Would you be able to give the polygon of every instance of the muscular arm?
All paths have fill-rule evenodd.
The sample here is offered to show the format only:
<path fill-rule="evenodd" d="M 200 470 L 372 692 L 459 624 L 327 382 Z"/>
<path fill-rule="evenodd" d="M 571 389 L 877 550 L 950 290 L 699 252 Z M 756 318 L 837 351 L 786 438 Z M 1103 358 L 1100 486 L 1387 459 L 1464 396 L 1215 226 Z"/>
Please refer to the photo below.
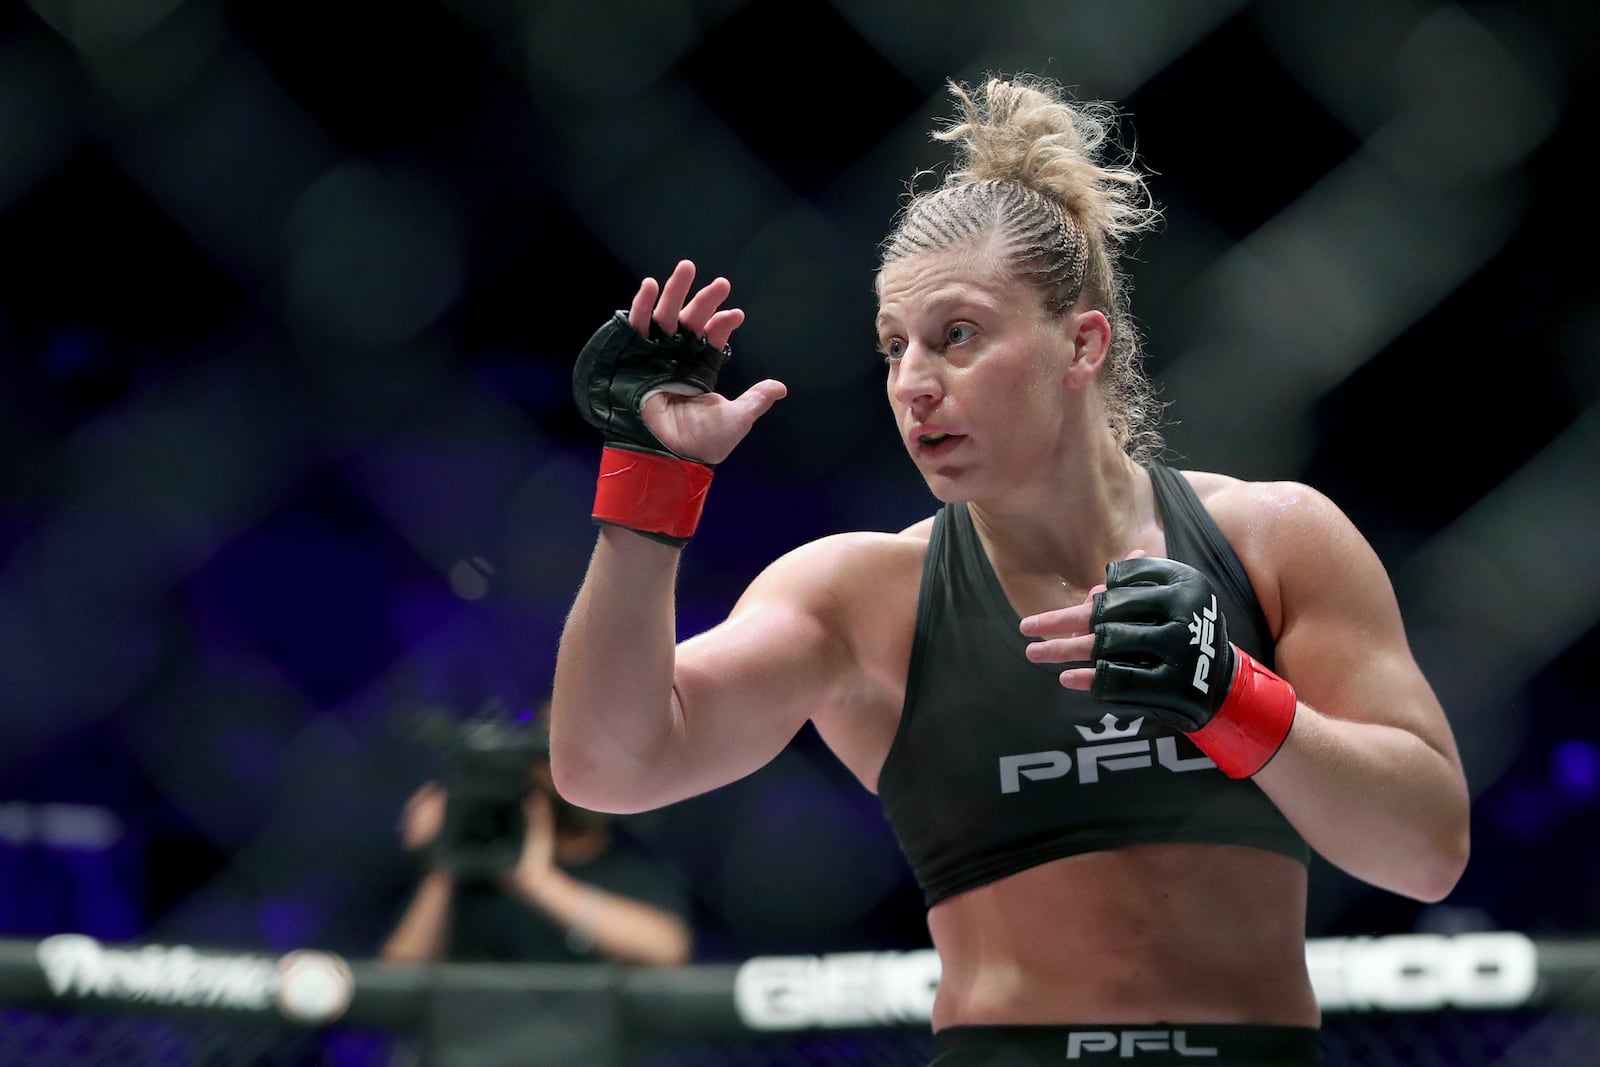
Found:
<path fill-rule="evenodd" d="M 1144 706 L 1187 733 L 1227 774 L 1252 777 L 1318 852 L 1350 874 L 1384 888 L 1423 900 L 1442 899 L 1458 880 L 1468 854 L 1468 793 L 1445 713 L 1411 655 L 1391 585 L 1376 554 L 1344 515 L 1322 495 L 1294 483 L 1249 483 L 1213 475 L 1197 475 L 1194 486 L 1244 564 L 1275 636 L 1276 676 L 1236 653 L 1228 690 L 1212 690 L 1188 680 L 1203 678 L 1199 635 L 1184 625 L 1211 590 L 1188 564 L 1128 557 L 1081 604 L 1022 619 L 1030 660 L 1067 664 L 1061 683 L 1116 704 Z"/>
<path fill-rule="evenodd" d="M 732 401 L 711 391 L 724 347 L 744 312 L 721 306 L 732 288 L 725 278 L 715 278 L 690 299 L 695 265 L 684 259 L 663 286 L 644 278 L 626 314 L 632 334 L 607 326 L 584 348 L 574 372 L 575 394 L 587 419 L 604 430 L 614 466 L 603 466 L 594 515 L 606 521 L 558 648 L 551 711 L 551 767 L 556 787 L 570 801 L 595 811 L 626 812 L 656 807 L 727 783 L 772 759 L 805 720 L 804 704 L 768 691 L 762 682 L 763 660 L 817 650 L 819 632 L 799 599 L 785 599 L 800 584 L 764 576 L 747 592 L 733 618 L 695 646 L 710 669 L 677 652 L 674 592 L 679 550 L 693 531 L 708 482 L 708 466 L 723 461 L 761 415 L 786 393 L 782 383 L 763 379 Z M 646 340 L 658 331 L 664 338 L 703 337 L 703 344 Z"/>
<path fill-rule="evenodd" d="M 1248 486 L 1270 516 L 1247 538 L 1247 563 L 1266 603 L 1275 592 L 1279 628 L 1276 652 L 1276 671 L 1293 684 L 1300 702 L 1292 729 L 1278 754 L 1253 778 L 1321 855 L 1352 875 L 1391 891 L 1429 902 L 1446 896 L 1459 878 L 1469 852 L 1469 796 L 1454 740 L 1441 706 L 1411 654 L 1393 589 L 1379 558 L 1346 517 L 1327 499 L 1303 485 Z"/>
<path fill-rule="evenodd" d="M 595 811 L 633 811 L 653 807 L 650 784 L 643 781 L 675 731 L 677 715 L 672 687 L 675 634 L 675 595 L 679 551 L 616 527 L 602 527 L 588 569 L 562 633 L 556 661 L 550 711 L 552 777 L 557 790 L 571 802 Z"/>
<path fill-rule="evenodd" d="M 557 789 L 572 802 L 593 810 L 619 812 L 647 810 L 719 787 L 754 771 L 775 757 L 809 718 L 829 706 L 854 673 L 853 657 L 831 616 L 828 569 L 847 549 L 843 539 L 829 539 L 799 548 L 773 564 L 752 583 L 724 623 L 675 647 L 674 590 L 677 551 L 625 531 L 606 527 L 602 533 L 558 650 L 551 709 L 552 769 Z"/>

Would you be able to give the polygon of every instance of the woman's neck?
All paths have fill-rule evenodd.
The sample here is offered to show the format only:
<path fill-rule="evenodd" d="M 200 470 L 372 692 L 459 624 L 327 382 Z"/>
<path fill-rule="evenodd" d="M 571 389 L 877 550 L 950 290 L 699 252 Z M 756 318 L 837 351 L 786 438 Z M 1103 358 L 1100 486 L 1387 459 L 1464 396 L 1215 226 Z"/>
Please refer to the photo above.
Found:
<path fill-rule="evenodd" d="M 974 525 L 996 569 L 1020 575 L 1053 576 L 1072 590 L 1084 590 L 1103 581 L 1106 564 L 1139 549 L 1151 552 L 1159 548 L 1159 523 L 1148 471 L 1120 450 L 1097 457 L 1092 464 L 1080 463 L 1032 493 L 1027 501 L 974 501 L 968 506 Z"/>

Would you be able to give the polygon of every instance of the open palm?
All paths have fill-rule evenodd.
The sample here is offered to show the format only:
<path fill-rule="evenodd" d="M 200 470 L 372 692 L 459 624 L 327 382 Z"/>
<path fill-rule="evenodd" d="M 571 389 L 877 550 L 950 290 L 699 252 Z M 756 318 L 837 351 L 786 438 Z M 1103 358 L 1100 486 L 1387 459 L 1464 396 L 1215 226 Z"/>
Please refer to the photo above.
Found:
<path fill-rule="evenodd" d="M 755 421 L 786 393 L 785 385 L 769 378 L 756 383 L 733 400 L 717 393 L 689 395 L 661 391 L 647 398 L 640 413 L 644 423 L 663 445 L 676 454 L 710 464 L 721 463 L 747 434 Z M 651 278 L 644 279 L 629 308 L 629 324 L 643 336 L 648 336 L 652 319 L 661 330 L 669 334 L 677 330 L 704 337 L 714 348 L 722 348 L 745 318 L 742 309 L 721 307 L 732 289 L 726 278 L 715 278 L 685 303 L 695 276 L 694 264 L 681 260 L 663 286 Z"/>

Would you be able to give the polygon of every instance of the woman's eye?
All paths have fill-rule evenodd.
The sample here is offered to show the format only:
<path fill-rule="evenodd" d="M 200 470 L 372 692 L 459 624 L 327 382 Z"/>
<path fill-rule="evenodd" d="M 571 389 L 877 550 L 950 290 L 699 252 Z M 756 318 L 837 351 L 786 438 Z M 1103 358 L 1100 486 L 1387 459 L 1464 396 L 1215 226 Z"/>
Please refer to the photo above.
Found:
<path fill-rule="evenodd" d="M 959 344 L 970 338 L 974 332 L 974 327 L 969 323 L 952 323 L 947 329 L 947 342 L 951 344 Z"/>
<path fill-rule="evenodd" d="M 880 352 L 888 360 L 898 360 L 904 353 L 905 346 L 902 340 L 895 338 L 887 341 L 880 346 Z"/>

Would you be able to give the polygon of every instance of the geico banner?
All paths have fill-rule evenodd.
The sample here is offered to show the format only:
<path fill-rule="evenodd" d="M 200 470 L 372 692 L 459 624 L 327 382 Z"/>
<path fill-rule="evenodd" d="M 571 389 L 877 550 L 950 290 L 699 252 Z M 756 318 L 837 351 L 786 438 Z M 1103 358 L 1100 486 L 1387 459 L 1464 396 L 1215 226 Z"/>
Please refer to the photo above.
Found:
<path fill-rule="evenodd" d="M 933 999 L 940 975 L 940 961 L 933 949 L 908 952 L 849 953 L 818 956 L 773 956 L 748 959 L 737 970 L 734 985 L 735 1008 L 742 1022 L 751 1029 L 774 1030 L 881 1025 L 904 1022 L 926 1022 L 931 1016 Z"/>
<path fill-rule="evenodd" d="M 1327 1010 L 1434 1010 L 1452 1007 L 1478 1009 L 1518 1007 L 1531 1001 L 1538 976 L 1535 943 L 1520 933 L 1485 933 L 1457 935 L 1396 935 L 1368 938 L 1313 939 L 1306 944 L 1308 969 L 1319 1004 Z M 755 957 L 742 964 L 736 974 L 734 992 L 737 1014 L 746 1026 L 759 1030 L 831 1028 L 928 1021 L 939 979 L 940 963 L 933 949 L 907 952 Z"/>
<path fill-rule="evenodd" d="M 1537 947 L 1521 933 L 1500 932 L 1454 935 L 1398 935 L 1368 938 L 1317 939 L 1307 943 L 1307 961 L 1319 1004 L 1325 1009 L 1350 1011 L 1373 1010 L 1420 1011 L 1450 1008 L 1482 1009 L 1519 1007 L 1530 1002 L 1538 981 Z"/>

